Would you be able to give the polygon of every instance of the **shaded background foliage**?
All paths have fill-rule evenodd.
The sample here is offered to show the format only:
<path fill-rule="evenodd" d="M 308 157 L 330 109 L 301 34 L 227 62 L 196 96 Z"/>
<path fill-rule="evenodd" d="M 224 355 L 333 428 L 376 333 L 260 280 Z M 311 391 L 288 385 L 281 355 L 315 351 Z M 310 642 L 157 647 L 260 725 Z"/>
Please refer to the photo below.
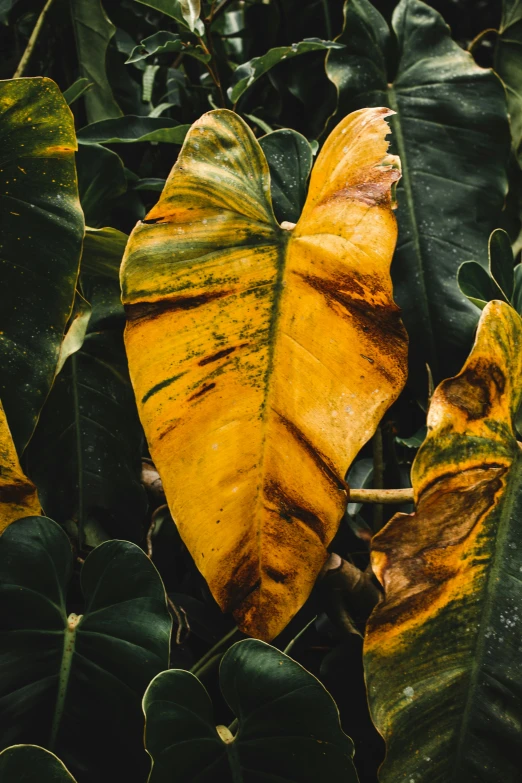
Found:
<path fill-rule="evenodd" d="M 160 0 L 105 0 L 103 7 L 98 0 L 53 0 L 24 75 L 43 75 L 54 79 L 71 104 L 80 143 L 76 158 L 81 200 L 88 227 L 113 229 L 97 243 L 96 231 L 86 235 L 78 289 L 92 307 L 82 349 L 68 359 L 46 403 L 34 437 L 23 458 L 23 466 L 38 487 L 45 511 L 67 529 L 82 559 L 94 545 L 118 536 L 134 541 L 150 553 L 165 583 L 175 624 L 171 665 L 187 669 L 195 665 L 215 704 L 218 723 L 230 723 L 233 717 L 220 692 L 216 669 L 229 642 L 240 637 L 229 618 L 221 614 L 171 521 L 158 478 L 150 466 L 128 379 L 122 341 L 124 318 L 118 295 L 118 270 L 126 236 L 154 204 L 178 153 L 187 126 L 213 107 L 234 106 L 259 137 L 287 127 L 306 137 L 314 154 L 324 139 L 327 128 L 336 123 L 337 91 L 324 66 L 342 50 L 319 48 L 304 54 L 292 52 L 292 45 L 309 38 L 333 41 L 343 34 L 343 0 L 284 0 L 204 3 L 203 18 L 214 10 L 212 22 L 207 24 L 207 52 L 203 49 L 197 32 L 158 9 L 176 6 Z M 368 714 L 362 666 L 362 622 L 351 624 L 340 620 L 336 595 L 326 587 L 316 591 L 274 644 L 281 649 L 292 643 L 291 654 L 325 683 L 339 706 L 343 728 L 354 740 L 358 773 L 362 783 L 373 783 L 385 748 Z M 362 450 L 348 477 L 351 486 L 410 487 L 410 465 L 423 438 L 429 378 L 418 365 L 417 376 L 386 416 L 375 439 Z M 13 76 L 43 5 L 35 0 L 0 0 L 0 79 Z M 488 0 L 431 0 L 428 5 L 442 14 L 459 46 L 466 49 L 483 30 L 500 28 L 501 3 Z M 384 509 L 350 504 L 331 549 L 364 570 L 369 563 L 369 538 L 392 514 Z M 520 172 L 513 160 L 509 169 L 511 187 L 502 209 L 490 218 L 509 231 L 513 243 L 518 238 Z M 238 78 L 249 73 L 242 65 L 276 47 L 291 47 L 284 57 L 239 96 Z M 472 48 L 477 63 L 486 68 L 494 64 L 496 40 L 487 35 Z M 444 360 L 446 373 L 456 372 L 472 344 L 466 342 Z M 296 157 L 290 154 L 281 172 L 283 189 L 288 165 L 287 181 L 298 176 Z M 375 0 L 374 5 L 389 22 L 397 4 L 394 0 Z M 487 244 L 477 261 L 487 260 Z M 341 39 L 350 47 L 350 30 Z M 263 145 L 268 156 L 273 139 Z M 162 31 L 164 36 L 141 44 Z M 390 69 L 397 65 L 391 53 Z M 295 219 L 281 212 L 280 219 Z"/>

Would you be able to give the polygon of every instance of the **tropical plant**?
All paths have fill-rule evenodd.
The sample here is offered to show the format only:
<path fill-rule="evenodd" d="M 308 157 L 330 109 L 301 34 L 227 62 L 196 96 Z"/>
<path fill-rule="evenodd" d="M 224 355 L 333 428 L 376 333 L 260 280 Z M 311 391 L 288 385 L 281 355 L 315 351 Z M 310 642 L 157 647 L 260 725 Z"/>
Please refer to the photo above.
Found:
<path fill-rule="evenodd" d="M 522 759 L 520 496 L 520 412 L 522 400 L 522 4 L 517 0 L 308 0 L 0 0 L 0 135 L 3 141 L 0 185 L 0 779 L 4 783 L 156 783 L 312 781 L 518 783 Z"/>

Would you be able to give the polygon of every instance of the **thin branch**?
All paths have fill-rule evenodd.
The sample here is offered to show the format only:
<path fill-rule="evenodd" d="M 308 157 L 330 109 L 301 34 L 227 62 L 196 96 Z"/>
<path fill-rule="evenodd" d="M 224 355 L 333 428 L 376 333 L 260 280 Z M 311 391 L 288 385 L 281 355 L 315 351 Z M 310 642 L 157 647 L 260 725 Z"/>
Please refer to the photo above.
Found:
<path fill-rule="evenodd" d="M 412 488 L 404 488 L 402 489 L 350 489 L 349 497 L 349 501 L 355 503 L 386 504 L 397 504 L 410 503 L 414 502 L 414 493 Z"/>
<path fill-rule="evenodd" d="M 42 10 L 29 39 L 25 50 L 14 74 L 12 78 L 20 78 L 23 74 L 31 56 L 46 16 L 54 0 L 48 0 Z"/>

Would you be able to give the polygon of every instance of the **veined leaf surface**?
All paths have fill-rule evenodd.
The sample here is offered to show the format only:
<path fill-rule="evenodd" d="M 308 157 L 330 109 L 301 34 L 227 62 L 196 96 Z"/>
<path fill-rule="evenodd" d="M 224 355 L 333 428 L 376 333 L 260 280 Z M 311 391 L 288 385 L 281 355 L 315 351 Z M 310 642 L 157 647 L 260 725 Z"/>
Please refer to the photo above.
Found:
<path fill-rule="evenodd" d="M 251 131 L 237 115 L 225 109 L 207 113 L 192 127 L 159 202 L 131 235 L 122 267 L 123 300 L 127 311 L 126 343 L 131 376 L 153 460 L 161 474 L 170 508 L 181 534 L 222 609 L 233 612 L 243 631 L 267 640 L 276 636 L 307 599 L 347 502 L 343 478 L 350 463 L 404 384 L 407 340 L 392 294 L 389 266 L 396 239 L 396 224 L 391 208 L 391 185 L 400 177 L 397 159 L 387 155 L 387 108 L 358 111 L 343 120 L 325 144 L 312 173 L 309 193 L 300 219 L 292 232 L 279 226 L 273 214 L 267 161 Z"/>
<path fill-rule="evenodd" d="M 22 471 L 3 408 L 0 402 L 0 534 L 13 522 L 23 517 L 41 514 L 41 508 L 35 487 Z"/>
<path fill-rule="evenodd" d="M 27 444 L 53 381 L 65 326 L 72 309 L 84 230 L 83 215 L 80 208 L 74 158 L 76 143 L 72 114 L 56 84 L 47 78 L 25 78 L 0 82 L 0 133 L 2 137 L 2 162 L 0 168 L 0 267 L 3 276 L 0 292 L 0 395 L 17 449 L 20 454 Z"/>
<path fill-rule="evenodd" d="M 383 783 L 414 779 L 425 783 L 452 782 L 513 783 L 519 780 L 521 767 L 522 683 L 519 664 L 522 645 L 522 550 L 520 545 L 522 518 L 522 454 L 512 425 L 522 398 L 522 319 L 509 305 L 496 300 L 485 305 L 473 350 L 460 374 L 441 383 L 433 396 L 428 419 L 428 435 L 418 454 L 411 473 L 418 508 L 412 516 L 397 514 L 374 539 L 373 566 L 387 596 L 370 617 L 365 649 L 367 683 L 374 721 L 389 745 L 380 778 Z"/>

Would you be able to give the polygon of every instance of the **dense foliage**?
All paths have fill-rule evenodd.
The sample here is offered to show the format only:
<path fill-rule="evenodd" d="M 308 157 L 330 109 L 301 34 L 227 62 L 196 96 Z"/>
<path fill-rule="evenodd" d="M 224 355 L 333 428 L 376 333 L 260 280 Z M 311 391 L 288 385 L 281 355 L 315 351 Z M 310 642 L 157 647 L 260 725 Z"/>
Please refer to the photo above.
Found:
<path fill-rule="evenodd" d="M 513 0 L 201 0 L 0 0 L 0 224 L 0 780 L 59 783 L 198 781 L 382 781 L 519 781 L 521 760 L 520 445 L 522 310 L 522 3 Z M 226 488 L 252 469 L 248 460 L 268 438 L 275 442 L 269 511 L 293 531 L 256 540 L 252 493 L 234 510 Z M 266 425 L 267 397 L 258 400 L 257 429 L 244 426 L 223 458 L 213 433 L 232 424 L 231 407 L 251 404 L 230 368 L 258 381 L 266 365 L 292 415 Z M 289 332 L 300 315 L 304 360 L 280 347 L 276 319 Z M 336 273 L 342 247 L 351 246 L 350 286 Z M 224 296 L 225 285 L 238 295 L 228 310 L 219 302 L 209 318 L 203 306 Z M 250 562 L 263 550 L 267 553 L 266 587 Z M 243 369 L 229 356 L 247 344 L 255 346 Z M 172 389 L 185 374 L 191 383 L 177 408 Z M 171 258 L 189 260 L 186 280 L 172 273 Z M 211 393 L 218 378 L 227 390 L 221 404 Z M 264 506 L 257 487 L 270 484 L 260 469 L 254 502 Z M 316 244 L 302 263 L 302 236 Z M 267 591 L 256 616 L 251 595 Z M 266 299 L 270 261 L 276 280 Z M 317 421 L 305 416 L 317 404 Z"/>

